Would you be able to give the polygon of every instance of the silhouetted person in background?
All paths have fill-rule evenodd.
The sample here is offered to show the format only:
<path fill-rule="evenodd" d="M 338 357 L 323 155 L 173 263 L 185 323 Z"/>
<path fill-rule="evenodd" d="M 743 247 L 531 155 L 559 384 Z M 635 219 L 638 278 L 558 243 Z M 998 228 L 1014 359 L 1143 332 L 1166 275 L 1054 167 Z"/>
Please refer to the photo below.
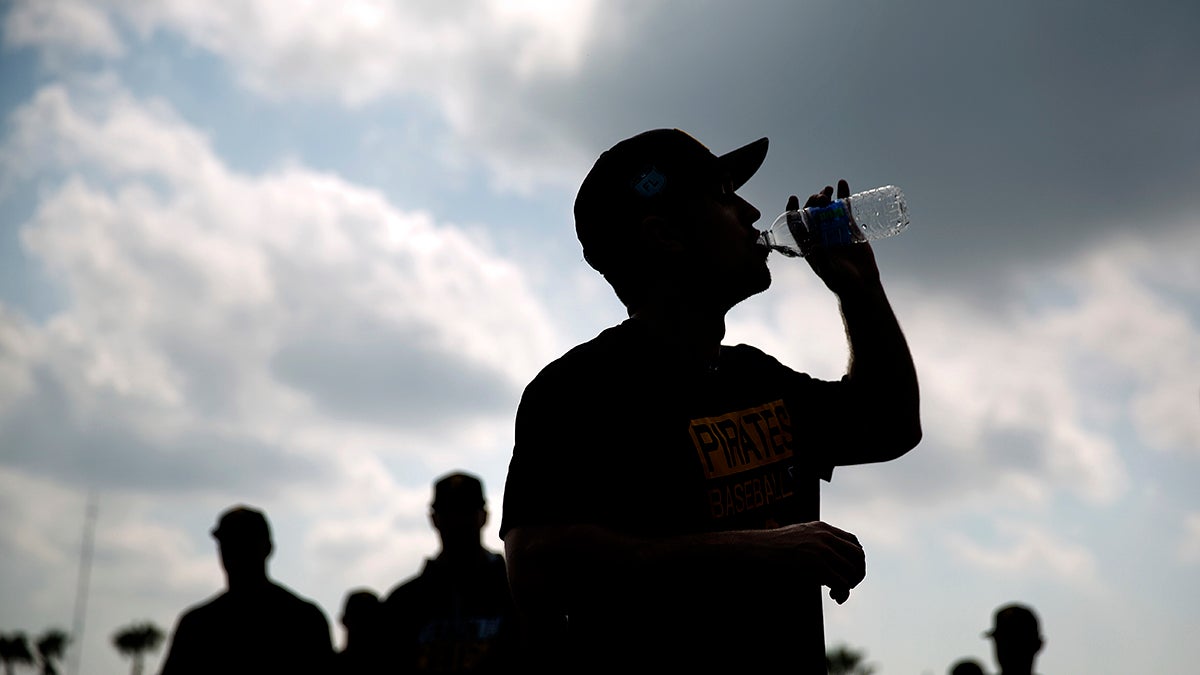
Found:
<path fill-rule="evenodd" d="M 481 480 L 472 475 L 460 472 L 447 475 L 436 481 L 430 517 L 441 541 L 441 550 L 435 558 L 427 559 L 421 573 L 394 589 L 386 600 L 388 658 L 399 667 L 386 672 L 454 673 L 471 672 L 511 672 L 516 654 L 516 633 L 515 614 L 508 585 L 504 558 L 482 546 L 481 535 L 488 516 Z"/>
<path fill-rule="evenodd" d="M 985 671 L 979 662 L 973 659 L 963 659 L 952 665 L 948 675 L 985 675 Z"/>
<path fill-rule="evenodd" d="M 534 627 L 566 625 L 567 662 L 543 664 L 548 671 L 617 673 L 630 668 L 645 672 L 826 673 L 821 586 L 841 603 L 866 574 L 864 552 L 855 535 L 819 521 L 819 481 L 830 479 L 835 466 L 894 460 L 915 446 L 921 437 L 917 380 L 910 352 L 884 291 L 871 247 L 866 243 L 816 250 L 804 260 L 840 302 L 852 359 L 841 381 L 819 381 L 748 345 L 724 345 L 726 315 L 734 306 L 771 286 L 767 247 L 758 244 L 760 211 L 736 193 L 765 160 L 766 138 L 719 156 L 679 129 L 655 129 L 620 142 L 600 156 L 578 190 L 574 208 L 576 231 L 588 263 L 607 278 L 630 317 L 548 364 L 525 389 L 517 416 L 501 526 L 515 601 Z M 828 186 L 808 199 L 807 207 L 830 205 L 835 190 Z M 849 196 L 849 185 L 839 180 L 837 197 Z M 792 316 L 805 314 L 804 306 L 792 306 Z M 800 208 L 794 195 L 786 207 Z"/>
<path fill-rule="evenodd" d="M 267 520 L 261 511 L 245 506 L 236 506 L 223 513 L 212 533 L 218 544 L 221 562 L 226 574 L 227 590 L 205 603 L 188 610 L 179 618 L 161 675 L 229 673 L 233 674 L 296 673 L 327 675 L 333 667 L 333 653 L 329 623 L 321 609 L 268 578 L 267 560 L 274 550 Z"/>
<path fill-rule="evenodd" d="M 383 603 L 373 591 L 361 589 L 351 592 L 346 596 L 340 621 L 346 632 L 346 641 L 344 647 L 337 655 L 337 674 L 342 675 L 370 674 L 383 672 L 380 667 L 384 660 L 383 644 L 384 618 Z"/>
<path fill-rule="evenodd" d="M 1030 607 L 1019 604 L 1008 604 L 997 609 L 994 616 L 993 628 L 984 635 L 993 640 L 995 658 L 1000 670 L 999 675 L 1031 675 L 1034 671 L 1034 661 L 1044 644 L 1037 617 Z"/>

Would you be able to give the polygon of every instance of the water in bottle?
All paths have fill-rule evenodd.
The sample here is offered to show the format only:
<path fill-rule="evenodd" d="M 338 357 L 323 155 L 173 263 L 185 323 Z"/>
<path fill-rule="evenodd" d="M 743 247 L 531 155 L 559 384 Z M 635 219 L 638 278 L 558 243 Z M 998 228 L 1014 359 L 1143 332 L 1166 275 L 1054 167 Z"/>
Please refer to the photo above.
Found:
<path fill-rule="evenodd" d="M 803 256 L 816 248 L 877 240 L 897 234 L 905 229 L 910 222 L 904 195 L 898 187 L 889 185 L 854 194 L 847 198 L 836 200 L 827 206 L 788 211 L 780 215 L 768 230 L 760 234 L 760 243 L 788 257 Z"/>

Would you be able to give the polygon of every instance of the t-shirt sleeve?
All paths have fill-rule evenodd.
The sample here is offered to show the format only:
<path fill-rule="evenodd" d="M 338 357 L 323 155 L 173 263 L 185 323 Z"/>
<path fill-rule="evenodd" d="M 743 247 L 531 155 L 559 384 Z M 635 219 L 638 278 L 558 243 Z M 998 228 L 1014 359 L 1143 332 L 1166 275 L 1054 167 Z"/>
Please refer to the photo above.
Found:
<path fill-rule="evenodd" d="M 803 379 L 795 389 L 795 411 L 797 430 L 811 464 L 817 474 L 826 481 L 831 480 L 833 469 L 839 464 L 838 459 L 841 450 L 852 440 L 848 433 L 856 422 L 846 382 L 821 380 L 802 374 L 797 375 Z"/>
<path fill-rule="evenodd" d="M 844 377 L 838 380 L 823 380 L 787 367 L 774 358 L 754 348 L 741 346 L 746 349 L 745 355 L 756 363 L 751 372 L 759 373 L 758 377 L 777 379 L 785 392 L 791 418 L 789 422 L 796 439 L 801 461 L 805 462 L 813 473 L 827 481 L 831 480 L 833 468 L 841 463 L 837 459 L 850 445 L 857 442 L 856 426 L 870 423 L 870 419 L 864 419 L 854 405 L 852 389 Z"/>
<path fill-rule="evenodd" d="M 523 526 L 590 523 L 602 522 L 599 511 L 602 502 L 601 485 L 604 481 L 605 463 L 596 453 L 596 438 L 606 433 L 600 420 L 603 414 L 594 407 L 594 397 L 576 386 L 583 378 L 572 378 L 558 371 L 544 372 L 526 388 L 516 415 L 514 446 L 505 487 L 500 535 L 502 539 L 513 527 Z"/>

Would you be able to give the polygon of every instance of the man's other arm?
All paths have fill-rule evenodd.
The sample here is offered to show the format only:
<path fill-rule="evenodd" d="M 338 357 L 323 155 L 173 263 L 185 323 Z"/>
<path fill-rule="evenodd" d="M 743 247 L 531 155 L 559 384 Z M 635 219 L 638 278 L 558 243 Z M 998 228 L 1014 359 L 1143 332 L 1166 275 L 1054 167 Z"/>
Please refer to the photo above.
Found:
<path fill-rule="evenodd" d="M 515 527 L 504 536 L 509 580 L 517 606 L 525 616 L 546 619 L 569 614 L 573 607 L 592 605 L 619 606 L 627 600 L 640 604 L 655 592 L 673 593 L 672 582 L 688 575 L 679 573 L 690 569 L 722 569 L 736 575 L 737 570 L 753 575 L 776 574 L 800 581 L 806 580 L 828 586 L 838 592 L 832 596 L 839 601 L 865 577 L 865 556 L 855 535 L 818 521 L 771 529 L 707 533 L 660 538 L 642 538 L 597 525 L 556 525 Z"/>
<path fill-rule="evenodd" d="M 863 243 L 818 250 L 805 257 L 811 267 L 839 300 L 850 348 L 850 361 L 845 381 L 851 389 L 849 399 L 870 418 L 843 431 L 849 435 L 831 460 L 838 465 L 857 464 L 887 461 L 901 456 L 918 444 L 922 436 L 919 406 L 919 389 L 914 363 L 905 338 L 882 285 L 875 257 L 869 244 Z M 828 188 L 810 197 L 805 206 L 821 206 L 830 203 L 833 189 Z M 849 197 L 849 188 L 845 180 L 838 181 L 838 198 Z M 799 205 L 793 196 L 789 201 L 789 210 Z"/>

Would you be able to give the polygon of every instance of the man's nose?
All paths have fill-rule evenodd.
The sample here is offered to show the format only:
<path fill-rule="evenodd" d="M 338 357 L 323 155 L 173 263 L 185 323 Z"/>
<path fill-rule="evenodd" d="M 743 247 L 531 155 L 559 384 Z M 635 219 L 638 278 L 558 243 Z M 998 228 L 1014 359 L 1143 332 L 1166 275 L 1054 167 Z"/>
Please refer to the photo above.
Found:
<path fill-rule="evenodd" d="M 761 212 L 755 207 L 743 198 L 742 201 L 744 216 L 747 224 L 751 226 L 761 218 Z"/>

